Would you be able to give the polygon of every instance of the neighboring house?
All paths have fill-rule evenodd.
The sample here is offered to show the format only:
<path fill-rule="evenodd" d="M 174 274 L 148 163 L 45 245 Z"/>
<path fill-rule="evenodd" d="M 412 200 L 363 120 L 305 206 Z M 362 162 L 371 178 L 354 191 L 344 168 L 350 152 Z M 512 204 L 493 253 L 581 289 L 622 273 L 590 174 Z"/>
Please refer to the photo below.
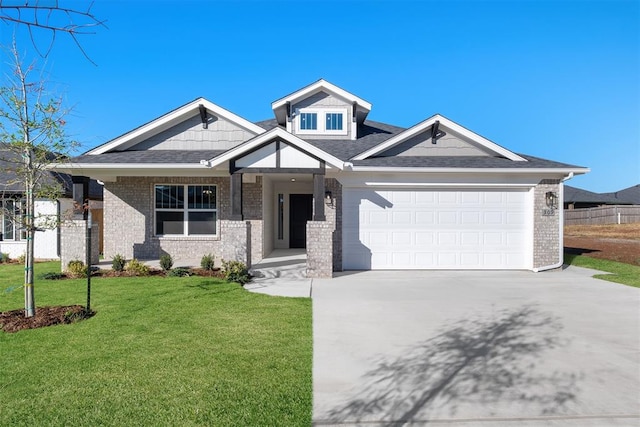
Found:
<path fill-rule="evenodd" d="M 26 253 L 26 233 L 20 224 L 25 210 L 24 193 L 24 187 L 16 177 L 11 162 L 15 157 L 14 152 L 0 149 L 0 252 L 8 254 L 10 258 L 17 258 Z M 34 257 L 40 259 L 56 259 L 60 257 L 60 227 L 56 224 L 65 219 L 65 213 L 71 211 L 73 206 L 71 180 L 71 175 L 51 171 L 46 173 L 40 181 L 43 185 L 58 185 L 63 196 L 57 200 L 44 199 L 40 198 L 35 200 L 35 217 L 36 225 L 40 225 L 39 230 L 36 234 L 34 244 Z M 93 180 L 89 186 L 92 209 L 98 219 L 102 216 L 102 186 Z"/>
<path fill-rule="evenodd" d="M 253 123 L 201 97 L 57 167 L 76 176 L 104 181 L 104 252 L 107 260 L 119 253 L 127 258 L 156 259 L 164 252 L 181 259 L 198 259 L 209 251 L 219 258 L 256 262 L 278 248 L 307 248 L 308 277 L 328 277 L 334 271 L 372 269 L 525 269 L 538 271 L 562 265 L 562 203 L 563 181 L 589 169 L 515 153 L 438 114 L 407 129 L 367 120 L 372 104 L 322 79 L 271 103 L 275 119 Z"/>
<path fill-rule="evenodd" d="M 603 193 L 615 197 L 615 199 L 619 201 L 619 204 L 627 204 L 640 205 L 640 184 L 615 192 L 609 193 Z"/>
<path fill-rule="evenodd" d="M 633 186 L 617 192 L 603 193 L 596 193 L 578 188 L 565 185 L 564 200 L 564 209 L 577 209 L 599 207 L 609 205 L 640 205 L 640 185 Z"/>

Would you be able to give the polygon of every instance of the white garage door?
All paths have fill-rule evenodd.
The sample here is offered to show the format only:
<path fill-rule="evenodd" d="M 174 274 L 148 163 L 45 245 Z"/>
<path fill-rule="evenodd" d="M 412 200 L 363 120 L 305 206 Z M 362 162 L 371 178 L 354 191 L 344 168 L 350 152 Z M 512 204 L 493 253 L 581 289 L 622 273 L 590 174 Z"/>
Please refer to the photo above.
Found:
<path fill-rule="evenodd" d="M 531 251 L 528 238 L 531 234 L 531 224 L 528 192 L 524 190 L 476 191 L 428 191 L 420 190 L 344 188 L 343 199 L 343 268 L 352 270 L 371 269 L 530 269 Z"/>

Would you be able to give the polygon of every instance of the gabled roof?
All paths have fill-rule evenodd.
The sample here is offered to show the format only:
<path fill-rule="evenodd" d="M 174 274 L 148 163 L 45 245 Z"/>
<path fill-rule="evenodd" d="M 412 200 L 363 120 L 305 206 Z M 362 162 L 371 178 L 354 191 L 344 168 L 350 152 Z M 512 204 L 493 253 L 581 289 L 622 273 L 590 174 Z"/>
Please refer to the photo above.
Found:
<path fill-rule="evenodd" d="M 220 117 L 233 123 L 252 133 L 257 135 L 266 132 L 263 128 L 203 98 L 199 98 L 178 108 L 131 131 L 123 135 L 105 143 L 85 153 L 91 155 L 102 154 L 111 151 L 122 151 L 158 133 L 170 128 L 183 121 L 198 114 L 201 104 L 209 112 L 217 117 Z"/>
<path fill-rule="evenodd" d="M 21 195 L 24 193 L 24 183 L 17 175 L 16 171 L 19 166 L 15 163 L 20 161 L 20 157 L 16 152 L 6 149 L 0 148 L 0 199 L 4 196 Z M 68 174 L 50 170 L 43 170 L 42 174 L 39 178 L 39 185 L 44 186 L 59 186 L 64 197 L 72 197 L 72 177 Z M 89 186 L 89 198 L 101 200 L 103 196 L 103 187 L 92 179 Z"/>
<path fill-rule="evenodd" d="M 359 123 L 363 122 L 367 115 L 371 110 L 372 105 L 363 99 L 323 79 L 319 80 L 282 98 L 277 100 L 272 103 L 272 108 L 279 124 L 283 124 L 286 122 L 287 104 L 294 104 L 315 94 L 321 92 L 325 92 L 340 98 L 351 104 L 355 104 L 358 110 L 357 119 Z"/>
<path fill-rule="evenodd" d="M 407 140 L 412 137 L 424 132 L 438 122 L 440 126 L 454 132 L 484 148 L 489 151 L 513 161 L 523 162 L 528 160 L 513 152 L 475 133 L 452 121 L 443 116 L 437 114 L 390 138 L 376 146 L 353 157 L 353 160 L 363 160 L 377 155 Z"/>
<path fill-rule="evenodd" d="M 248 153 L 277 138 L 314 156 L 324 161 L 329 165 L 340 170 L 344 169 L 344 162 L 321 149 L 289 133 L 280 127 L 276 127 L 219 155 L 208 160 L 204 160 L 200 163 L 212 168 L 220 165 L 230 160 Z"/>
<path fill-rule="evenodd" d="M 564 185 L 564 199 L 565 203 L 583 203 L 606 204 L 614 205 L 615 204 L 640 204 L 640 184 L 617 192 L 603 193 L 597 193 L 567 185 Z M 636 192 L 635 199 L 633 196 L 634 190 Z"/>
<path fill-rule="evenodd" d="M 640 205 L 640 184 L 632 186 L 625 189 L 610 193 L 603 193 L 605 194 L 614 196 L 618 200 L 622 200 L 626 202 L 630 202 L 631 203 Z"/>

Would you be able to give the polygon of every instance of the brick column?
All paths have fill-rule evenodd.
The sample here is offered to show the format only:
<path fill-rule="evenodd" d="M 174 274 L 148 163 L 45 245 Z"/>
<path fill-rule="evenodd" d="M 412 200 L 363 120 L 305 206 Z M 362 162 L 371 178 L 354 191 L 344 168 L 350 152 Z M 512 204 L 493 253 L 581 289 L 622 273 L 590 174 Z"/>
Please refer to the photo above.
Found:
<path fill-rule="evenodd" d="M 249 221 L 243 221 L 221 220 L 222 251 L 222 258 L 227 261 L 240 261 L 244 263 L 249 267 L 251 266 L 251 254 L 250 225 Z"/>
<path fill-rule="evenodd" d="M 307 265 L 307 269 L 306 273 L 308 278 L 331 278 L 333 271 L 333 224 L 326 221 L 308 221 L 306 227 Z"/>
<path fill-rule="evenodd" d="M 559 200 L 559 205 L 558 209 L 550 209 L 546 204 L 545 196 L 547 192 L 554 192 L 559 195 L 559 187 L 560 185 L 558 180 L 542 180 L 534 189 L 534 229 L 533 268 L 535 269 L 553 265 L 561 261 L 560 249 L 563 244 L 560 240 L 560 214 L 559 209 L 563 208 L 562 200 Z"/>
<path fill-rule="evenodd" d="M 61 245 L 60 249 L 61 271 L 66 270 L 67 264 L 73 260 L 79 260 L 85 263 L 86 257 L 86 221 L 82 220 L 69 220 L 63 222 L 60 227 L 61 235 Z M 91 230 L 91 261 L 93 265 L 99 263 L 99 225 L 93 222 Z"/>

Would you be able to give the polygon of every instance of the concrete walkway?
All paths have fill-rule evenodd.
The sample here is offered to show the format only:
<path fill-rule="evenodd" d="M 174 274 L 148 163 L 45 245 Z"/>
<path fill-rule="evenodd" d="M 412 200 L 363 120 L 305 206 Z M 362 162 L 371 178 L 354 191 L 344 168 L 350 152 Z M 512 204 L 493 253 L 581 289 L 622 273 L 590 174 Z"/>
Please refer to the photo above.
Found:
<path fill-rule="evenodd" d="M 252 266 L 250 272 L 253 277 L 252 281 L 244 287 L 251 292 L 261 293 L 275 296 L 298 297 L 310 297 L 311 293 L 312 279 L 306 279 L 306 251 L 303 249 L 282 249 L 271 252 L 266 258 Z"/>
<path fill-rule="evenodd" d="M 415 425 L 480 426 L 640 426 L 640 290 L 591 278 L 593 271 L 571 267 L 567 270 L 541 273 L 492 271 L 388 271 L 344 273 L 333 279 L 315 279 L 313 283 L 314 377 L 314 424 L 319 425 L 411 426 Z"/>

